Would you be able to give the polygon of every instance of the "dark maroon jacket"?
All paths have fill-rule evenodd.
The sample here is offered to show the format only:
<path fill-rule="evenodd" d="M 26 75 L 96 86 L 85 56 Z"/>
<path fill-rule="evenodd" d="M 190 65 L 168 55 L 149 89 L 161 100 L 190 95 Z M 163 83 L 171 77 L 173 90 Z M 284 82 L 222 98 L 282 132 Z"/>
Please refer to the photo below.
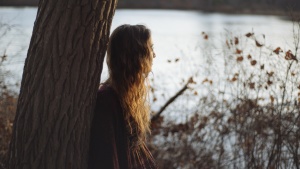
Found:
<path fill-rule="evenodd" d="M 97 100 L 93 119 L 91 129 L 90 145 L 89 156 L 88 169 L 156 169 L 155 164 L 153 158 L 149 158 L 144 154 L 150 153 L 146 146 L 147 152 L 136 152 L 131 150 L 129 144 L 129 137 L 126 131 L 126 123 L 120 103 L 118 98 L 116 94 L 113 89 L 105 85 L 100 88 L 97 94 Z"/>

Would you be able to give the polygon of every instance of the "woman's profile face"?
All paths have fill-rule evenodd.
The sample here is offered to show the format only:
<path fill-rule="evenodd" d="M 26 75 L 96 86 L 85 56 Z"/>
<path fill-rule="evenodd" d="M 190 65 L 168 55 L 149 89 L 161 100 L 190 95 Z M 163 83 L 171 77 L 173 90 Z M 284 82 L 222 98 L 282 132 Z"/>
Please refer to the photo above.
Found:
<path fill-rule="evenodd" d="M 151 60 L 150 69 L 147 73 L 151 71 L 152 67 L 151 69 L 153 62 L 153 58 L 157 57 L 156 56 L 154 50 L 153 42 L 151 36 L 148 41 L 148 46 L 150 53 L 149 59 Z"/>
<path fill-rule="evenodd" d="M 151 36 L 149 39 L 148 45 L 149 43 L 150 56 L 152 59 L 156 57 L 154 50 L 154 47 L 153 42 Z"/>

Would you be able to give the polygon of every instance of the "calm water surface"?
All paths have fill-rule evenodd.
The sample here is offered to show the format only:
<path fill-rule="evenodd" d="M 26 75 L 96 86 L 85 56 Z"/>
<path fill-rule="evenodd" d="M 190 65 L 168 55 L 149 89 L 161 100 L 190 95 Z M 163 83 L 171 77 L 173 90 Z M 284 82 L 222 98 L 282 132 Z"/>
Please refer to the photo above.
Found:
<path fill-rule="evenodd" d="M 292 46 L 292 23 L 279 17 L 275 16 L 245 15 L 234 15 L 215 13 L 204 13 L 196 11 L 166 10 L 117 10 L 113 21 L 112 28 L 113 29 L 122 24 L 144 24 L 152 30 L 153 39 L 156 56 L 153 66 L 153 73 L 150 75 L 154 82 L 159 102 L 153 104 L 153 109 L 157 110 L 166 99 L 171 96 L 182 86 L 182 82 L 199 70 L 204 56 L 203 51 L 206 47 L 202 32 L 208 33 L 210 39 L 214 39 L 217 44 L 224 41 L 224 36 L 231 33 L 237 36 L 241 36 L 249 32 L 254 32 L 259 35 L 265 34 L 265 43 L 275 47 L 279 45 L 288 48 Z M 5 67 L 16 74 L 15 79 L 20 80 L 22 73 L 24 59 L 25 59 L 31 35 L 37 9 L 35 8 L 14 8 L 0 7 L 0 22 L 14 26 L 11 30 L 7 32 L 5 36 L 1 37 L 0 48 L 0 53 L 5 53 L 11 57 L 8 61 L 9 65 Z M 214 49 L 216 54 L 222 50 L 222 45 L 215 45 Z M 105 68 L 102 78 L 104 80 L 107 75 Z"/>

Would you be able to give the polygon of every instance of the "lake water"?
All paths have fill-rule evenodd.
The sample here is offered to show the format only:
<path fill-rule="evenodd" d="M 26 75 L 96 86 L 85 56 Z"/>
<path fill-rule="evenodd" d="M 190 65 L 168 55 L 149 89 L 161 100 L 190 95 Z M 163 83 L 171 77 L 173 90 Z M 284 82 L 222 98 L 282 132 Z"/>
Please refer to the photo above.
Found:
<path fill-rule="evenodd" d="M 122 24 L 143 24 L 151 28 L 156 56 L 153 66 L 153 73 L 150 75 L 153 80 L 153 85 L 156 90 L 155 96 L 159 100 L 152 104 L 152 108 L 155 112 L 171 96 L 182 87 L 183 82 L 200 70 L 201 78 L 206 76 L 208 72 L 200 68 L 205 67 L 203 60 L 205 60 L 203 52 L 207 48 L 202 32 L 207 33 L 210 39 L 214 39 L 215 45 L 213 55 L 222 51 L 222 45 L 217 45 L 224 41 L 224 36 L 231 34 L 238 36 L 242 36 L 249 32 L 255 32 L 256 35 L 265 35 L 264 43 L 268 44 L 273 47 L 278 46 L 285 48 L 292 48 L 292 41 L 293 37 L 292 28 L 292 22 L 276 16 L 246 15 L 239 15 L 215 13 L 206 13 L 195 11 L 169 10 L 117 10 L 113 21 L 112 28 L 113 29 Z M 15 74 L 14 79 L 20 81 L 22 73 L 24 59 L 25 59 L 31 35 L 37 8 L 18 8 L 0 7 L 0 23 L 12 25 L 12 29 L 6 32 L 5 36 L 1 36 L 3 29 L 0 32 L 0 54 L 5 53 L 9 56 L 6 69 L 10 70 Z M 183 110 L 175 106 L 168 111 L 174 112 Z M 186 105 L 190 104 L 189 101 L 181 101 L 182 104 Z M 105 69 L 102 78 L 105 79 L 107 74 Z"/>

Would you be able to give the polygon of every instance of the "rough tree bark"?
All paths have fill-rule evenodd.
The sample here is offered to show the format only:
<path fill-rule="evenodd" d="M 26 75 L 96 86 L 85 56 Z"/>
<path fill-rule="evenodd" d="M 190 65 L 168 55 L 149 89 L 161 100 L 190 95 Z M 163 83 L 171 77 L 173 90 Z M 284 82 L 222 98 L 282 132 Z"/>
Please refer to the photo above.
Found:
<path fill-rule="evenodd" d="M 98 86 L 102 69 L 103 59 L 105 55 L 112 18 L 117 4 L 117 0 L 40 0 L 36 19 L 25 65 L 24 70 L 11 143 L 8 155 L 8 163 L 7 168 L 14 169 L 83 169 L 87 167 L 87 158 L 90 124 Z"/>

